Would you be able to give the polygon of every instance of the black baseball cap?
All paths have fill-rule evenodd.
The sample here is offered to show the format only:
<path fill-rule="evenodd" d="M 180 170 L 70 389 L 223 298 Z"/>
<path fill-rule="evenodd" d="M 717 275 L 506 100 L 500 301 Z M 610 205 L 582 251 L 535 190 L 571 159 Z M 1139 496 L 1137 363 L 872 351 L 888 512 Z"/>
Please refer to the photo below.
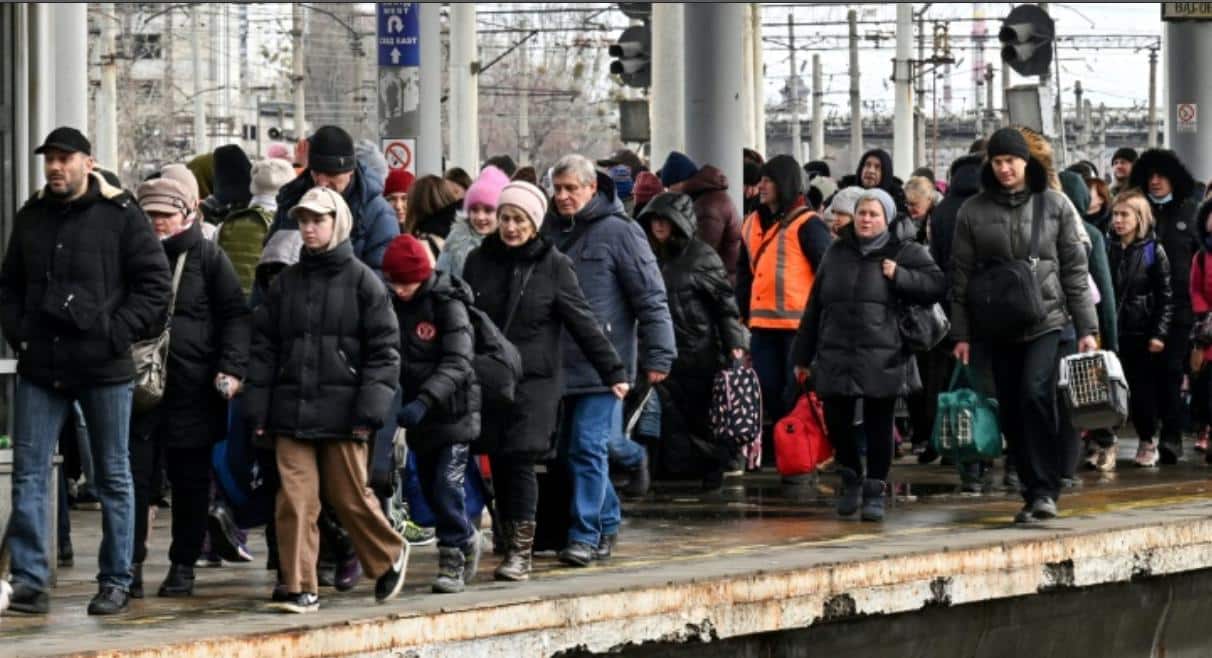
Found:
<path fill-rule="evenodd" d="M 71 153 L 77 151 L 91 156 L 91 143 L 81 132 L 71 127 L 63 126 L 55 129 L 47 136 L 43 144 L 35 149 L 34 154 L 42 154 L 46 151 L 52 149 Z"/>
<path fill-rule="evenodd" d="M 597 165 L 608 168 L 617 165 L 627 165 L 631 170 L 631 174 L 633 178 L 640 172 L 644 170 L 644 164 L 640 157 L 633 151 L 629 149 L 619 149 L 607 158 L 601 159 L 597 161 Z"/>

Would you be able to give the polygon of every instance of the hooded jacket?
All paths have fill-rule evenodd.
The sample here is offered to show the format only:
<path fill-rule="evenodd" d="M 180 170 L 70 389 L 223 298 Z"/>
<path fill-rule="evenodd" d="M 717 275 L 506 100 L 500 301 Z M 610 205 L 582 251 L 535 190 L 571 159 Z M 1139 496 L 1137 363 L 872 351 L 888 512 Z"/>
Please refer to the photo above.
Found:
<path fill-rule="evenodd" d="M 1090 275 L 1098 290 L 1099 301 L 1096 305 L 1101 343 L 1105 349 L 1115 350 L 1118 346 L 1117 297 L 1114 289 L 1112 273 L 1107 257 L 1109 245 L 1096 228 L 1083 220 L 1082 227 L 1090 242 L 1088 261 Z M 1072 202 L 1079 217 L 1083 216 L 1081 209 L 1089 207 L 1090 198 L 1089 189 L 1080 175 L 1071 171 L 1059 172 L 1058 178 L 1065 195 Z"/>
<path fill-rule="evenodd" d="M 734 291 L 718 255 L 696 235 L 694 208 L 686 194 L 664 193 L 652 199 L 637 220 L 651 234 L 650 222 L 657 217 L 669 220 L 673 226 L 673 234 L 664 245 L 654 245 L 667 291 L 670 311 L 674 326 L 678 356 L 671 374 L 710 378 L 726 364 L 733 349 L 748 349 L 748 333 L 740 322 Z"/>
<path fill-rule="evenodd" d="M 195 222 L 188 229 L 161 242 L 171 268 L 175 268 L 177 258 L 185 253 L 185 263 L 174 305 L 164 396 L 160 404 L 145 417 L 132 419 L 133 434 L 152 433 L 165 446 L 180 448 L 208 447 L 223 437 L 227 429 L 227 403 L 213 386 L 215 376 L 221 372 L 243 380 L 248 366 L 251 328 L 251 315 L 234 268 L 226 255 L 216 244 L 203 238 L 200 222 Z"/>
<path fill-rule="evenodd" d="M 352 216 L 351 246 L 356 257 L 381 275 L 381 260 L 387 246 L 399 233 L 399 226 L 394 212 L 382 195 L 382 182 L 367 173 L 366 166 L 359 161 L 349 187 L 343 194 Z M 304 170 L 297 178 L 282 188 L 277 196 L 278 208 L 270 233 L 271 237 L 278 230 L 299 228 L 288 213 L 314 184 L 309 170 Z"/>
<path fill-rule="evenodd" d="M 254 311 L 254 335 L 243 410 L 249 427 L 265 429 L 269 437 L 283 435 L 302 440 L 351 440 L 353 428 L 378 429 L 390 408 L 400 376 L 399 327 L 380 276 L 355 257 L 351 241 L 345 240 L 335 248 L 317 253 L 304 249 L 297 264 L 287 268 L 271 283 L 265 301 Z"/>
<path fill-rule="evenodd" d="M 777 222 L 790 218 L 800 208 L 806 205 L 802 170 L 792 157 L 780 154 L 762 165 L 762 173 L 774 181 L 778 194 L 778 209 L 771 209 L 767 204 L 760 204 L 757 209 L 745 221 L 756 221 L 767 230 Z M 833 242 L 833 237 L 823 219 L 817 216 L 804 223 L 799 229 L 798 237 L 804 257 L 815 272 L 818 268 L 825 252 Z M 750 261 L 748 248 L 742 248 L 738 258 L 736 287 L 738 306 L 744 319 L 748 319 L 754 278 L 753 265 Z"/>
<path fill-rule="evenodd" d="M 953 162 L 949 170 L 949 189 L 943 200 L 936 206 L 930 217 L 930 252 L 947 277 L 950 284 L 952 266 L 951 261 L 951 253 L 955 227 L 959 210 L 965 201 L 979 192 L 983 158 L 978 155 L 968 155 L 959 158 Z"/>
<path fill-rule="evenodd" d="M 798 329 L 792 352 L 796 365 L 810 368 L 817 392 L 822 396 L 858 396 L 889 399 L 921 389 L 920 377 L 913 354 L 903 343 L 899 327 L 900 311 L 905 303 L 928 305 L 940 301 L 946 293 L 944 276 L 924 246 L 912 241 L 902 241 L 892 233 L 884 246 L 864 255 L 861 251 L 854 224 L 841 228 L 838 241 L 831 246 L 816 277 L 809 303 Z M 897 266 L 892 281 L 883 276 L 882 262 L 886 259 L 896 260 Z"/>
<path fill-rule="evenodd" d="M 693 201 L 694 213 L 697 218 L 697 236 L 718 254 L 726 269 L 730 283 L 735 283 L 737 262 L 742 242 L 741 227 L 741 218 L 728 192 L 728 179 L 720 168 L 706 164 L 687 180 L 673 186 L 671 190 L 688 194 Z"/>
<path fill-rule="evenodd" d="M 1118 320 L 1119 335 L 1126 339 L 1154 339 L 1167 342 L 1174 308 L 1171 286 L 1170 263 L 1164 248 L 1157 243 L 1155 236 L 1150 235 L 1145 238 L 1136 240 L 1126 247 L 1116 239 L 1108 248 L 1115 295 L 1120 305 Z"/>
<path fill-rule="evenodd" d="M 464 219 L 454 223 L 445 241 L 443 249 L 436 262 L 435 269 L 457 276 L 461 277 L 467 257 L 472 251 L 479 247 L 484 238 L 473 229 L 468 220 Z"/>
<path fill-rule="evenodd" d="M 1174 316 L 1171 328 L 1185 336 L 1194 322 L 1189 287 L 1192 260 L 1201 247 L 1196 217 L 1199 204 L 1192 197 L 1196 181 L 1172 150 L 1151 149 L 1144 152 L 1134 164 L 1129 178 L 1131 185 L 1145 192 L 1153 212 L 1155 232 L 1169 258 L 1171 266 L 1171 285 L 1174 301 Z M 1171 198 L 1163 203 L 1148 196 L 1148 180 L 1155 172 L 1170 180 L 1172 188 Z"/>
<path fill-rule="evenodd" d="M 481 247 L 471 253 L 464 269 L 465 278 L 474 295 L 475 305 L 486 313 L 518 349 L 522 357 L 523 377 L 518 385 L 514 404 L 505 409 L 487 408 L 483 410 L 483 431 L 475 449 L 482 452 L 545 455 L 553 449 L 560 401 L 565 389 L 564 377 L 569 370 L 562 348 L 563 334 L 570 336 L 587 358 L 586 367 L 592 367 L 600 381 L 610 385 L 628 381 L 628 374 L 585 298 L 570 259 L 555 249 L 551 242 L 541 235 L 516 248 L 507 247 L 497 233 L 486 237 Z M 505 323 L 511 307 L 516 309 L 511 323 Z"/>
<path fill-rule="evenodd" d="M 878 186 L 888 192 L 895 202 L 898 214 L 907 214 L 908 210 L 907 203 L 902 184 L 894 175 L 892 157 L 888 152 L 882 149 L 877 148 L 867 151 L 859 160 L 855 175 L 856 184 L 862 187 L 862 169 L 869 156 L 876 156 L 881 161 L 881 180 Z"/>
<path fill-rule="evenodd" d="M 16 214 L 0 274 L 0 319 L 7 342 L 18 358 L 17 374 L 43 387 L 63 391 L 132 381 L 136 371 L 129 351 L 133 342 L 154 336 L 163 325 L 171 290 L 171 276 L 165 254 L 147 219 L 130 194 L 109 184 L 96 172 L 87 179 L 88 188 L 82 197 L 65 203 L 39 191 Z"/>
<path fill-rule="evenodd" d="M 1027 163 L 1027 188 L 1018 192 L 1007 192 L 997 181 L 988 162 L 982 167 L 982 191 L 966 201 L 960 209 L 952 247 L 951 318 L 953 339 L 959 342 L 982 338 L 971 334 L 968 304 L 968 281 L 978 270 L 993 263 L 1028 257 L 1035 195 L 1043 194 L 1043 219 L 1039 251 L 1039 261 L 1034 271 L 1036 280 L 1041 289 L 1045 318 L 1018 337 L 1017 342 L 1027 341 L 1049 332 L 1060 330 L 1072 322 L 1079 336 L 1094 335 L 1098 329 L 1098 322 L 1088 285 L 1088 266 L 1081 225 L 1073 206 L 1063 194 L 1049 187 L 1047 171 L 1033 156 Z"/>
<path fill-rule="evenodd" d="M 473 293 L 466 283 L 445 273 L 436 272 L 425 281 L 411 300 L 405 302 L 392 294 L 392 300 L 400 330 L 401 367 L 399 384 L 404 406 L 416 399 L 424 402 L 429 409 L 420 424 L 409 430 L 409 447 L 423 454 L 447 445 L 472 442 L 481 432 L 481 392 L 472 365 L 475 354 L 475 332 L 466 307 L 473 302 Z"/>
<path fill-rule="evenodd" d="M 645 371 L 669 373 L 676 357 L 676 345 L 666 292 L 659 268 L 645 235 L 638 225 L 626 216 L 609 177 L 598 171 L 596 195 L 572 217 L 562 217 L 553 204 L 542 226 L 542 234 L 572 261 L 582 290 L 602 329 L 627 368 L 628 381 L 634 381 L 637 365 Z M 565 394 L 604 393 L 609 388 L 576 342 L 566 335 L 564 341 Z"/>

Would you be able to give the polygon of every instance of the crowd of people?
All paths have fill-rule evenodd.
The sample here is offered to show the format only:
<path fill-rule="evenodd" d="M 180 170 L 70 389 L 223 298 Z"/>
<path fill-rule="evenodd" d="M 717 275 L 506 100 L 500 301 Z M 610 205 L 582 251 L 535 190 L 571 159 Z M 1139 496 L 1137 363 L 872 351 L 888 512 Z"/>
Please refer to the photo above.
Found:
<path fill-rule="evenodd" d="M 619 537 L 623 498 L 646 495 L 653 478 L 692 478 L 708 491 L 773 461 L 773 425 L 807 389 L 819 396 L 838 474 L 837 513 L 869 522 L 884 520 L 890 470 L 899 455 L 946 461 L 930 444 L 938 398 L 961 363 L 984 394 L 997 397 L 1007 454 L 1003 483 L 1025 500 L 1016 522 L 1049 520 L 1079 467 L 1115 470 L 1118 426 L 1078 433 L 1057 397 L 1057 363 L 1065 355 L 1102 349 L 1118 353 L 1128 379 L 1141 468 L 1178 463 L 1188 421 L 1206 454 L 1212 415 L 1212 203 L 1172 151 L 1119 149 L 1106 182 L 1090 161 L 1057 172 L 1048 140 L 1027 128 L 1004 128 L 975 143 L 940 180 L 924 167 L 898 179 L 889 153 L 875 148 L 836 181 L 827 163 L 745 150 L 743 182 L 677 151 L 651 166 L 627 149 L 598 161 L 570 153 L 542 173 L 497 155 L 472 176 L 462 168 L 424 177 L 388 168 L 375 147 L 325 125 L 292 150 L 278 146 L 254 162 L 236 145 L 163 167 L 129 190 L 92 160 L 89 140 L 74 128 L 58 128 L 39 146 L 47 183 L 18 212 L 0 273 L 0 323 L 19 364 L 14 409 L 13 512 L 3 539 L 12 556 L 10 608 L 31 615 L 49 610 L 51 542 L 57 540 L 60 565 L 72 564 L 68 513 L 51 537 L 46 507 L 55 447 L 69 456 L 59 497 L 99 502 L 104 526 L 93 615 L 118 614 L 143 595 L 149 529 L 166 487 L 171 493 L 171 564 L 156 593 L 165 597 L 193 595 L 196 563 L 250 562 L 247 532 L 265 525 L 268 567 L 278 573 L 269 605 L 286 612 L 316 611 L 321 586 L 348 592 L 366 575 L 380 603 L 400 594 L 414 544 L 437 543 L 436 593 L 462 592 L 480 570 L 483 518 L 489 516 L 497 581 L 527 581 L 536 550 L 554 548 L 561 563 L 581 568 L 610 558 Z M 757 372 L 765 427 L 748 445 L 718 442 L 707 414 L 717 373 L 747 363 Z M 1006 322 L 1004 302 L 974 294 L 994 267 L 1026 262 L 1039 313 L 1024 322 Z M 914 350 L 902 327 L 905 308 L 939 304 L 949 318 L 949 336 Z M 993 463 L 959 463 L 962 487 L 978 490 L 991 482 Z"/>

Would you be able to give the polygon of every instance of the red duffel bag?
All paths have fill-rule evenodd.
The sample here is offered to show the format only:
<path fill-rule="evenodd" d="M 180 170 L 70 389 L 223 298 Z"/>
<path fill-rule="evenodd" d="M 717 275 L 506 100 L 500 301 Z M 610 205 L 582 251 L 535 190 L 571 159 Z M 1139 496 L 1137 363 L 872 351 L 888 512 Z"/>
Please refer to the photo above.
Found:
<path fill-rule="evenodd" d="M 779 474 L 785 477 L 806 475 L 815 470 L 817 466 L 831 458 L 834 450 L 828 439 L 821 402 L 814 391 L 810 391 L 801 395 L 792 411 L 775 425 L 774 435 L 776 463 Z"/>

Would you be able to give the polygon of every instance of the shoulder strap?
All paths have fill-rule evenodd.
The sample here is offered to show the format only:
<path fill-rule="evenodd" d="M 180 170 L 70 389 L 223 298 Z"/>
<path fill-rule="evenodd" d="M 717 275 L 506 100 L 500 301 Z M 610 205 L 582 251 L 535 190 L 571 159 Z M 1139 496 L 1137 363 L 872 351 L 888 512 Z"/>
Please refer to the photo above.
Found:
<path fill-rule="evenodd" d="M 1045 209 L 1044 198 L 1046 192 L 1040 192 L 1033 195 L 1032 229 L 1029 247 L 1029 255 L 1028 259 L 1033 268 L 1038 261 L 1040 242 Z M 1058 228 L 1058 235 L 1061 233 Z"/>
<path fill-rule="evenodd" d="M 183 272 L 188 251 L 183 251 L 178 257 L 175 267 L 172 283 L 172 290 L 170 298 L 170 303 L 168 307 L 168 319 L 171 320 L 175 309 L 175 302 L 180 282 Z"/>
<path fill-rule="evenodd" d="M 537 263 L 531 263 L 527 268 L 523 276 L 517 295 L 511 303 L 503 324 L 501 328 L 502 334 L 507 334 L 526 288 Z"/>

